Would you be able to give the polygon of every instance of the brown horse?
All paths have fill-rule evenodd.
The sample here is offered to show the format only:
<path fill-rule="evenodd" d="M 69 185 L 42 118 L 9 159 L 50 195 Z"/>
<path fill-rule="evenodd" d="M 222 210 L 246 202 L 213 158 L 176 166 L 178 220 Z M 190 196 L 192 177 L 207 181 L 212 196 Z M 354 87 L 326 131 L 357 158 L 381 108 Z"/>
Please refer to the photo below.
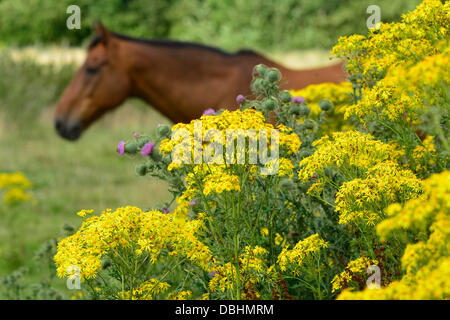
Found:
<path fill-rule="evenodd" d="M 219 49 L 199 44 L 166 40 L 149 40 L 137 39 L 113 33 L 98 23 L 95 27 L 96 36 L 89 46 L 87 58 L 76 74 L 58 102 L 55 114 L 55 127 L 61 136 L 70 140 L 76 140 L 87 127 L 106 112 L 117 107 L 129 97 L 140 97 L 174 122 L 187 122 L 200 116 L 208 108 L 218 109 L 222 108 L 237 109 L 236 96 L 240 94 L 246 95 L 250 94 L 250 83 L 254 66 L 261 63 L 279 69 L 283 76 L 283 88 L 300 89 L 310 84 L 325 82 L 341 82 L 346 76 L 341 64 L 315 69 L 295 71 L 281 66 L 252 51 L 242 50 L 232 54 Z"/>

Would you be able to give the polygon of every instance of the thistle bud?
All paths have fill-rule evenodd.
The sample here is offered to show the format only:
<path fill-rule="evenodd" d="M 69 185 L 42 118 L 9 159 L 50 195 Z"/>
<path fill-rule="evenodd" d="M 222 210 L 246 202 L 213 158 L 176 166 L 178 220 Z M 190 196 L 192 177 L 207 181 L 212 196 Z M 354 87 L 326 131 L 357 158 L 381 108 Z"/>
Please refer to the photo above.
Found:
<path fill-rule="evenodd" d="M 306 99 L 304 97 L 300 96 L 298 97 L 293 97 L 291 101 L 293 103 L 297 103 L 302 104 L 304 103 Z"/>
<path fill-rule="evenodd" d="M 269 111 L 271 111 L 275 109 L 277 104 L 275 100 L 271 98 L 267 98 L 269 99 L 264 100 L 263 104 L 265 109 Z"/>
<path fill-rule="evenodd" d="M 333 106 L 332 102 L 327 99 L 324 99 L 319 102 L 319 106 L 322 110 L 326 112 L 327 111 L 331 110 Z"/>
<path fill-rule="evenodd" d="M 281 93 L 280 97 L 282 101 L 282 102 L 287 103 L 291 102 L 292 97 L 289 91 L 285 90 Z"/>
<path fill-rule="evenodd" d="M 302 116 L 308 116 L 310 112 L 310 110 L 308 106 L 304 104 L 303 104 L 299 106 L 300 110 L 300 111 L 299 115 Z"/>
<path fill-rule="evenodd" d="M 125 143 L 124 141 L 120 141 L 118 144 L 117 151 L 120 156 L 123 156 L 125 152 Z"/>
<path fill-rule="evenodd" d="M 268 88 L 269 84 L 270 85 L 269 81 L 265 80 L 267 79 L 262 79 L 261 81 L 261 85 L 262 89 L 264 89 Z"/>
<path fill-rule="evenodd" d="M 151 154 L 154 148 L 154 144 L 150 141 L 148 142 L 143 146 L 141 150 L 141 154 L 144 156 L 147 156 Z"/>
<path fill-rule="evenodd" d="M 148 137 L 142 136 L 138 138 L 137 143 L 138 148 L 141 148 L 151 140 Z"/>
<path fill-rule="evenodd" d="M 203 114 L 204 115 L 208 116 L 211 115 L 216 115 L 216 113 L 214 109 L 210 108 L 208 109 L 206 109 Z"/>
<path fill-rule="evenodd" d="M 152 159 L 156 161 L 160 161 L 162 157 L 161 156 L 159 152 L 160 144 L 161 143 L 156 143 L 152 149 L 151 153 L 150 155 Z"/>
<path fill-rule="evenodd" d="M 138 164 L 136 167 L 136 173 L 141 176 L 144 176 L 147 172 L 147 166 L 144 164 Z"/>
<path fill-rule="evenodd" d="M 289 114 L 294 115 L 298 115 L 296 116 L 300 115 L 301 110 L 299 105 L 298 104 L 294 104 L 289 110 Z"/>
<path fill-rule="evenodd" d="M 280 80 L 281 78 L 281 74 L 277 69 L 273 68 L 271 68 L 266 74 L 266 78 L 269 82 L 274 83 Z"/>
<path fill-rule="evenodd" d="M 135 154 L 137 151 L 137 147 L 136 143 L 132 142 L 129 142 L 125 144 L 124 149 L 125 153 L 131 154 Z"/>
<path fill-rule="evenodd" d="M 161 211 L 159 212 L 164 213 L 170 213 L 170 209 L 166 206 L 165 206 L 159 210 Z"/>
<path fill-rule="evenodd" d="M 264 79 L 258 78 L 257 78 L 252 81 L 251 87 L 253 91 L 259 91 L 263 88 L 262 81 Z"/>
<path fill-rule="evenodd" d="M 166 125 L 161 125 L 163 126 L 158 127 L 158 134 L 162 137 L 167 137 L 169 135 L 170 131 L 169 127 Z"/>
<path fill-rule="evenodd" d="M 236 97 L 236 101 L 239 105 L 241 104 L 245 101 L 245 97 L 241 94 L 240 94 Z"/>
<path fill-rule="evenodd" d="M 267 71 L 267 67 L 263 64 L 259 64 L 254 67 L 253 75 L 255 76 L 259 76 L 264 77 Z"/>

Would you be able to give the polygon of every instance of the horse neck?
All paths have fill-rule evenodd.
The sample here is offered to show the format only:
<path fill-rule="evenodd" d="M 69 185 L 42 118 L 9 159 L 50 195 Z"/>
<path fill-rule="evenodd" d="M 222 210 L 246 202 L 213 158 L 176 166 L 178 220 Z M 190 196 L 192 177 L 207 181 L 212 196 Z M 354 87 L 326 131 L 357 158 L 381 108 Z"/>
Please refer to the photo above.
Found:
<path fill-rule="evenodd" d="M 127 62 L 132 86 L 131 95 L 142 98 L 174 122 L 187 122 L 200 116 L 206 108 L 213 107 L 218 104 L 218 97 L 223 95 L 222 90 L 227 90 L 219 85 L 226 83 L 233 65 L 232 61 L 227 59 L 214 52 L 209 52 L 205 50 L 167 47 L 162 46 L 136 43 L 128 43 L 124 45 L 124 58 Z"/>

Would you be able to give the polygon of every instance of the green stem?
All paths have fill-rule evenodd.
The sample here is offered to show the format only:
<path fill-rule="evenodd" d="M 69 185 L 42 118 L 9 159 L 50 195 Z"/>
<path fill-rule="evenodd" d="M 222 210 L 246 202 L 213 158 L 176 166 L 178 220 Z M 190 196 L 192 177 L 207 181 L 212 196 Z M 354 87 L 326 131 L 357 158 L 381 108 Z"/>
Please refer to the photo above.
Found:
<path fill-rule="evenodd" d="M 275 194 L 273 207 L 269 220 L 269 238 L 270 258 L 270 263 L 273 264 L 274 262 L 274 248 L 273 229 L 273 219 L 274 219 L 277 206 L 278 194 L 278 178 L 277 176 L 275 183 Z"/>
<path fill-rule="evenodd" d="M 318 254 L 317 263 L 318 277 L 316 277 L 317 289 L 318 294 L 319 298 L 319 300 L 322 300 L 321 288 L 321 284 L 320 265 L 320 253 Z"/>
<path fill-rule="evenodd" d="M 181 259 L 175 264 L 159 279 L 157 281 L 149 291 L 151 293 L 157 285 L 163 281 L 168 275 L 171 272 L 182 263 L 186 260 L 186 258 L 182 258 L 184 259 Z"/>

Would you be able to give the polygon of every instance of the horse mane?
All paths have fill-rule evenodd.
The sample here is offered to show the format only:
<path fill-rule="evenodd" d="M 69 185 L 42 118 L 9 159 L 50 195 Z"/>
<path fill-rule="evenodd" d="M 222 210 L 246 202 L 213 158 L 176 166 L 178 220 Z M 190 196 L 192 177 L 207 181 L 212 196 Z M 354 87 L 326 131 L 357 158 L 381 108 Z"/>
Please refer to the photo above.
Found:
<path fill-rule="evenodd" d="M 261 56 L 253 50 L 247 49 L 241 49 L 236 52 L 232 53 L 223 50 L 216 47 L 211 46 L 193 42 L 172 40 L 168 39 L 154 39 L 136 38 L 129 36 L 113 32 L 111 32 L 112 35 L 120 39 L 144 44 L 154 46 L 162 46 L 176 48 L 191 48 L 203 50 L 208 51 L 222 55 L 230 57 L 242 55 L 248 55 Z M 88 46 L 88 50 L 92 49 L 103 40 L 97 34 L 91 41 Z"/>

